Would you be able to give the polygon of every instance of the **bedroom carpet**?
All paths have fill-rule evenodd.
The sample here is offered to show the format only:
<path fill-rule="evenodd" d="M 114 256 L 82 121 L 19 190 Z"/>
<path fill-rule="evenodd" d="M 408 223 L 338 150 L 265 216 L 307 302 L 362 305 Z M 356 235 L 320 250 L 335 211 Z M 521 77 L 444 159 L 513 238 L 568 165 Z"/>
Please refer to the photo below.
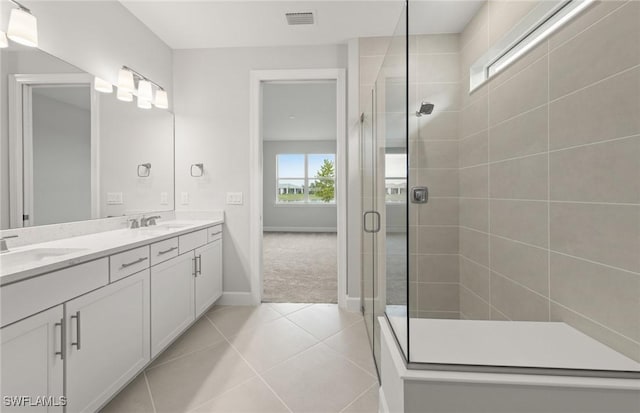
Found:
<path fill-rule="evenodd" d="M 264 232 L 263 245 L 264 292 L 263 297 L 263 302 L 318 303 L 337 303 L 337 233 L 308 233 Z"/>

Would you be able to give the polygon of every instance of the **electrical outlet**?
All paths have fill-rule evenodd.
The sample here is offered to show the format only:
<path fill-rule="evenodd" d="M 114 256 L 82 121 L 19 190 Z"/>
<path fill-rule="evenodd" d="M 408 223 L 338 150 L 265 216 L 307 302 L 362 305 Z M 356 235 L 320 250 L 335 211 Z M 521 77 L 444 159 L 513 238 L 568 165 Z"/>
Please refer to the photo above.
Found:
<path fill-rule="evenodd" d="M 161 192 L 160 195 L 160 204 L 163 205 L 168 205 L 168 193 L 166 192 Z"/>
<path fill-rule="evenodd" d="M 228 192 L 226 196 L 226 203 L 229 205 L 242 205 L 243 203 L 243 193 L 241 192 Z"/>
<path fill-rule="evenodd" d="M 119 205 L 123 204 L 123 193 L 121 192 L 108 192 L 107 195 L 106 203 L 109 205 Z"/>
<path fill-rule="evenodd" d="M 181 195 L 181 203 L 182 205 L 186 205 L 189 204 L 189 193 L 187 192 L 182 192 Z"/>

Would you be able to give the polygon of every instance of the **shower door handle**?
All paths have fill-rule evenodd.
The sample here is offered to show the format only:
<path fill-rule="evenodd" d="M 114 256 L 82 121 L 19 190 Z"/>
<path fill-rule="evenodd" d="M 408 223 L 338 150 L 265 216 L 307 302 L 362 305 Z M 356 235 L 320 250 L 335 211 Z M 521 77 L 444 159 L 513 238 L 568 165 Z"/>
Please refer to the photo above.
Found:
<path fill-rule="evenodd" d="M 370 233 L 376 233 L 380 231 L 381 222 L 381 218 L 379 212 L 375 211 L 366 211 L 363 215 L 363 228 L 365 232 Z M 376 217 L 374 229 L 368 229 L 367 226 L 367 217 L 370 213 Z"/>

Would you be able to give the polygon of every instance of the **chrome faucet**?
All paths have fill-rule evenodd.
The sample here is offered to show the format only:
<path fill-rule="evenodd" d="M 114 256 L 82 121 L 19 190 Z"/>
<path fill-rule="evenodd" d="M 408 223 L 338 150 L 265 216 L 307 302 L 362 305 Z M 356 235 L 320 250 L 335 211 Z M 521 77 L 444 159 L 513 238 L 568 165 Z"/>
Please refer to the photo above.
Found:
<path fill-rule="evenodd" d="M 18 235 L 10 235 L 12 236 L 8 236 L 2 237 L 0 239 L 0 254 L 3 253 L 9 252 L 9 249 L 6 242 L 6 239 L 14 238 L 18 238 Z"/>
<path fill-rule="evenodd" d="M 149 226 L 156 225 L 156 220 L 161 218 L 161 216 L 157 216 L 145 217 L 143 216 L 140 220 L 140 225 L 141 227 L 145 227 Z"/>
<path fill-rule="evenodd" d="M 138 220 L 134 218 L 135 219 L 128 219 L 129 225 L 129 229 L 136 229 L 140 227 Z"/>

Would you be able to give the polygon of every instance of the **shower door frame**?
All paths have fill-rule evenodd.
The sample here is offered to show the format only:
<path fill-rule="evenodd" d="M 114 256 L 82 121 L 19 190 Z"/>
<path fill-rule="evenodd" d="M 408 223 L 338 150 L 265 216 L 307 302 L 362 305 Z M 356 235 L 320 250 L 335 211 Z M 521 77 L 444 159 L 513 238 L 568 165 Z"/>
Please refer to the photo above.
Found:
<path fill-rule="evenodd" d="M 336 204 L 337 212 L 337 294 L 339 307 L 347 309 L 349 301 L 347 287 L 347 193 L 346 189 L 348 168 L 347 163 L 346 110 L 346 70 L 339 68 L 330 69 L 303 69 L 257 70 L 250 71 L 250 172 L 249 206 L 250 210 L 249 232 L 250 240 L 249 264 L 251 292 L 223 296 L 222 303 L 248 305 L 260 305 L 263 294 L 263 269 L 262 256 L 263 224 L 262 220 L 263 194 L 262 103 L 262 83 L 277 81 L 305 81 L 324 80 L 335 81 L 336 87 Z"/>

